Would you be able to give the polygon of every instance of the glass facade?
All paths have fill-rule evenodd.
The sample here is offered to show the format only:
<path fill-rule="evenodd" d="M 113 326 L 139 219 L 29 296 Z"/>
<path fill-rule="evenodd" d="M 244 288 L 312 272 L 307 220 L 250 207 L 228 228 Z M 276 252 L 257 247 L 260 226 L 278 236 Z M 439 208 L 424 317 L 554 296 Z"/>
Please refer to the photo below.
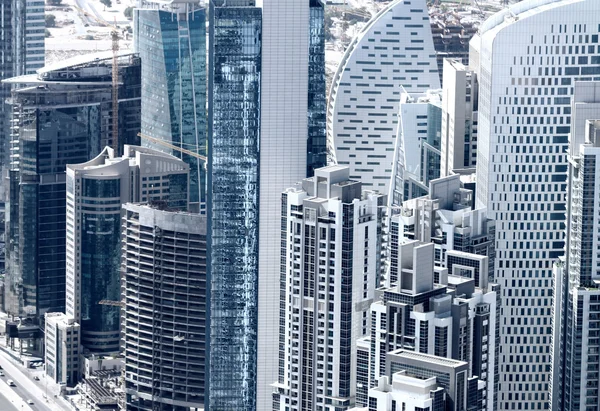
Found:
<path fill-rule="evenodd" d="M 206 10 L 190 3 L 175 3 L 174 8 L 181 7 L 178 11 L 170 12 L 159 9 L 158 3 L 144 3 L 144 8 L 135 11 L 135 47 L 142 60 L 142 105 L 141 128 L 143 134 L 166 141 L 176 146 L 206 156 L 206 95 L 207 91 L 206 66 Z M 200 203 L 200 209 L 204 212 L 206 201 L 206 175 L 204 164 L 196 158 L 158 144 L 154 144 L 143 140 L 143 144 L 170 153 L 190 164 L 190 203 Z"/>
<path fill-rule="evenodd" d="M 120 308 L 116 306 L 100 305 L 99 300 L 120 301 L 120 226 L 121 214 L 120 175 L 115 179 L 101 179 L 83 178 L 81 186 L 83 199 L 81 208 L 80 221 L 81 276 L 81 312 L 82 344 L 87 348 L 95 352 L 113 352 L 119 350 L 119 336 Z"/>
<path fill-rule="evenodd" d="M 10 182 L 10 198 L 8 210 L 8 236 L 11 240 L 7 252 L 9 263 L 6 285 L 6 308 L 9 313 L 17 315 L 36 316 L 48 311 L 65 311 L 65 264 L 66 188 L 64 175 L 66 164 L 87 161 L 90 150 L 90 130 L 94 128 L 89 120 L 95 118 L 92 113 L 97 107 L 81 107 L 52 110 L 25 110 L 19 113 L 19 132 L 14 136 L 13 147 L 17 145 L 20 154 L 19 161 L 11 163 Z"/>
<path fill-rule="evenodd" d="M 209 151 L 209 184 L 211 195 L 209 210 L 210 235 L 211 312 L 209 409 L 222 411 L 229 410 L 256 410 L 257 293 L 258 283 L 258 207 L 261 61 L 262 9 L 253 7 L 216 7 L 211 7 L 211 25 L 209 81 L 209 132 L 211 136 Z"/>
<path fill-rule="evenodd" d="M 313 176 L 315 169 L 327 166 L 326 118 L 326 112 L 327 100 L 326 95 L 325 62 L 324 7 L 320 0 L 310 0 L 310 23 L 309 60 L 308 107 L 308 130 L 307 153 L 307 177 Z"/>
<path fill-rule="evenodd" d="M 86 60 L 79 57 L 54 66 L 52 70 L 42 69 L 36 74 L 22 77 L 15 83 L 24 86 L 13 91 L 12 107 L 16 127 L 10 142 L 10 189 L 7 210 L 7 257 L 8 267 L 5 291 L 6 310 L 12 315 L 37 317 L 47 312 L 65 312 L 66 194 L 66 165 L 82 163 L 98 154 L 103 146 L 111 144 L 111 83 L 112 58 L 97 58 L 93 56 Z M 122 144 L 134 142 L 139 129 L 140 82 L 140 58 L 130 53 L 123 53 L 118 60 L 120 75 L 128 81 L 118 90 L 123 110 L 119 110 L 119 125 Z M 45 83 L 43 87 L 36 87 L 41 80 Z"/>

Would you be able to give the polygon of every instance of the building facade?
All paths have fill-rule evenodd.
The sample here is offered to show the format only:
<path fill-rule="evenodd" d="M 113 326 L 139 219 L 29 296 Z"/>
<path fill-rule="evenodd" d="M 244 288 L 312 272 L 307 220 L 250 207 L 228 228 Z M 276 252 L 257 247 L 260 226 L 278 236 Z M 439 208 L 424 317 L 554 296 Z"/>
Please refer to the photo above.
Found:
<path fill-rule="evenodd" d="M 55 383 L 63 383 L 70 387 L 74 387 L 79 380 L 80 360 L 80 325 L 71 317 L 63 313 L 45 313 L 45 322 L 45 369 L 46 375 L 50 377 Z"/>
<path fill-rule="evenodd" d="M 66 164 L 83 163 L 100 153 L 102 147 L 112 144 L 110 127 L 112 123 L 111 98 L 112 52 L 98 55 L 78 57 L 41 69 L 35 74 L 7 80 L 10 84 L 21 84 L 19 88 L 13 91 L 12 106 L 14 113 L 9 176 L 9 198 L 6 215 L 7 255 L 8 270 L 6 275 L 5 300 L 6 311 L 13 315 L 43 319 L 44 312 L 65 312 L 66 176 Z M 139 128 L 139 89 L 139 57 L 131 53 L 118 56 L 119 75 L 130 80 L 119 88 L 119 99 L 125 108 L 119 111 L 119 130 L 123 143 L 134 142 Z"/>
<path fill-rule="evenodd" d="M 135 42 L 134 48 L 139 54 L 142 61 L 142 82 L 141 86 L 142 108 L 141 130 L 142 134 L 201 155 L 206 155 L 207 115 L 206 111 L 207 87 L 206 48 L 206 8 L 197 1 L 182 0 L 172 1 L 167 8 L 159 1 L 141 0 L 134 12 Z M 190 166 L 190 199 L 193 209 L 206 213 L 206 169 L 202 161 L 195 157 L 161 144 L 142 139 L 143 145 L 167 152 L 180 158 Z"/>
<path fill-rule="evenodd" d="M 402 92 L 400 99 L 397 134 L 395 142 L 394 160 L 390 185 L 390 202 L 392 206 L 400 206 L 404 201 L 427 194 L 430 181 L 440 177 L 440 145 L 441 123 L 441 92 L 434 90 L 421 94 L 411 94 Z"/>
<path fill-rule="evenodd" d="M 211 240 L 211 305 L 210 406 L 219 409 L 269 409 L 272 405 L 272 384 L 278 379 L 278 359 L 271 354 L 278 351 L 279 266 L 280 236 L 279 222 L 268 218 L 259 219 L 259 215 L 279 215 L 280 192 L 325 164 L 325 133 L 324 3 L 319 0 L 266 0 L 257 8 L 253 0 L 213 1 L 209 9 L 209 137 L 208 185 L 211 198 L 208 211 Z M 231 308 L 232 295 L 238 304 Z"/>
<path fill-rule="evenodd" d="M 487 206 L 490 217 L 496 221 L 496 257 L 495 278 L 502 288 L 501 363 L 500 410 L 512 409 L 518 404 L 527 409 L 545 409 L 548 405 L 551 374 L 552 306 L 553 262 L 564 253 L 565 203 L 568 140 L 571 112 L 570 99 L 575 81 L 596 76 L 600 73 L 600 61 L 597 56 L 599 28 L 595 17 L 600 10 L 600 3 L 592 0 L 541 0 L 522 2 L 509 7 L 487 20 L 470 44 L 474 52 L 472 60 L 479 80 L 479 109 L 477 175 L 477 207 Z"/>
<path fill-rule="evenodd" d="M 474 205 L 473 191 L 463 188 L 459 175 L 451 175 L 430 182 L 430 195 L 403 202 L 400 213 L 393 215 L 390 220 L 390 234 L 392 239 L 401 238 L 426 242 L 433 242 L 435 246 L 435 264 L 442 267 L 448 267 L 449 262 L 448 253 L 452 251 L 469 253 L 488 257 L 489 265 L 486 270 L 487 277 L 494 279 L 495 243 L 495 222 L 488 217 L 487 209 L 483 207 L 473 209 Z M 397 243 L 393 241 L 389 244 L 393 253 Z"/>
<path fill-rule="evenodd" d="M 444 77 L 442 97 L 441 158 L 441 176 L 446 176 L 455 173 L 475 173 L 477 150 L 478 102 L 478 86 L 476 73 L 457 60 L 445 59 L 443 72 Z"/>
<path fill-rule="evenodd" d="M 497 348 L 498 329 L 496 325 L 499 320 L 499 285 L 489 283 L 486 276 L 477 276 L 483 271 L 487 271 L 487 257 L 466 253 L 456 253 L 457 261 L 446 268 L 434 267 L 434 245 L 413 240 L 399 244 L 396 252 L 392 251 L 390 257 L 390 275 L 385 286 L 378 290 L 381 300 L 371 305 L 371 326 L 370 341 L 371 347 L 369 387 L 377 386 L 379 378 L 385 374 L 386 354 L 398 348 L 466 362 L 469 367 L 468 377 L 480 380 L 482 385 L 481 409 L 492 411 L 496 409 L 499 374 L 497 365 L 499 352 Z M 366 384 L 362 381 L 363 393 Z"/>
<path fill-rule="evenodd" d="M 209 135 L 208 184 L 210 196 L 208 209 L 210 242 L 209 249 L 210 256 L 209 267 L 211 289 L 210 302 L 210 326 L 209 407 L 217 409 L 230 410 L 243 409 L 254 410 L 256 406 L 256 368 L 258 296 L 258 201 L 260 150 L 259 152 L 262 27 L 262 9 L 250 6 L 254 1 L 227 2 L 226 8 L 219 2 L 211 3 L 209 29 Z"/>
<path fill-rule="evenodd" d="M 600 187 L 598 180 L 600 169 L 600 111 L 600 82 L 577 82 L 575 86 L 572 107 L 572 128 L 569 145 L 569 162 L 567 196 L 566 255 L 554 264 L 555 283 L 554 288 L 553 351 L 553 378 L 551 390 L 551 409 L 576 410 L 590 410 L 597 407 L 599 370 L 598 365 L 598 351 L 600 347 L 600 280 L 598 252 L 600 245 L 596 234 L 600 204 L 598 198 Z"/>
<path fill-rule="evenodd" d="M 170 210 L 187 211 L 189 196 L 189 166 L 181 160 L 168 154 L 151 149 L 125 145 L 123 157 L 116 157 L 114 151 L 108 147 L 95 158 L 85 163 L 66 166 L 66 313 L 81 325 L 81 344 L 87 350 L 94 353 L 115 353 L 119 351 L 120 310 L 118 306 L 100 304 L 101 300 L 120 301 L 121 229 L 122 205 L 129 202 L 160 203 Z"/>
<path fill-rule="evenodd" d="M 373 191 L 362 191 L 361 182 L 349 180 L 349 169 L 344 166 L 330 166 L 315 170 L 315 176 L 305 180 L 300 185 L 283 192 L 281 207 L 281 280 L 279 354 L 279 381 L 273 385 L 273 410 L 347 410 L 354 406 L 356 391 L 356 345 L 358 339 L 367 335 L 369 306 L 373 302 L 375 289 L 383 273 L 382 244 L 383 207 L 385 196 Z"/>
<path fill-rule="evenodd" d="M 371 19 L 349 45 L 335 74 L 329 95 L 327 133 L 330 161 L 342 165 L 348 165 L 351 170 L 350 178 L 361 180 L 365 187 L 388 193 L 392 172 L 400 99 L 402 88 L 409 93 L 423 93 L 428 90 L 441 88 L 427 7 L 425 0 L 396 0 Z"/>
<path fill-rule="evenodd" d="M 204 409 L 206 393 L 207 321 L 207 281 L 206 277 L 207 249 L 206 217 L 196 214 L 164 211 L 147 205 L 126 204 L 123 225 L 123 243 L 121 296 L 124 306 L 122 313 L 122 350 L 125 360 L 125 398 L 127 410 L 140 411 L 187 409 Z"/>

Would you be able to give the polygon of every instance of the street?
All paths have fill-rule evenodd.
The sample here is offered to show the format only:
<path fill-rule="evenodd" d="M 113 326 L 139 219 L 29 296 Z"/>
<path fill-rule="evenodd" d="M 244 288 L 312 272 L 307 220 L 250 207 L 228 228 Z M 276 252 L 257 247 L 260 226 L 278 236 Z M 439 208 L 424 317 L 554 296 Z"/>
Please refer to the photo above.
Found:
<path fill-rule="evenodd" d="M 26 374 L 14 364 L 13 359 L 8 356 L 4 351 L 0 351 L 0 365 L 3 369 L 4 376 L 0 378 L 0 384 L 6 384 L 9 379 L 13 380 L 16 386 L 9 388 L 25 401 L 32 400 L 34 404 L 28 406 L 34 410 L 47 411 L 70 410 L 59 402 L 54 402 L 54 392 L 49 391 L 47 396 L 49 403 L 44 397 L 45 393 L 43 387 L 36 385 L 32 378 Z"/>

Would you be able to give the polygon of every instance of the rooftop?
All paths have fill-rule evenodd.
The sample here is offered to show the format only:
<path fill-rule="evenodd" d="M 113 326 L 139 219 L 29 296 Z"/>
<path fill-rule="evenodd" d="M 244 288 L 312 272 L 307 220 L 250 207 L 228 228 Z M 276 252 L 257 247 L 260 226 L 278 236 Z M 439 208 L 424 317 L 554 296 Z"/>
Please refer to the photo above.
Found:
<path fill-rule="evenodd" d="M 438 365 L 448 367 L 460 367 L 468 364 L 462 361 L 426 354 L 409 351 L 403 349 L 399 349 L 388 353 L 396 357 L 409 359 L 424 362 Z"/>

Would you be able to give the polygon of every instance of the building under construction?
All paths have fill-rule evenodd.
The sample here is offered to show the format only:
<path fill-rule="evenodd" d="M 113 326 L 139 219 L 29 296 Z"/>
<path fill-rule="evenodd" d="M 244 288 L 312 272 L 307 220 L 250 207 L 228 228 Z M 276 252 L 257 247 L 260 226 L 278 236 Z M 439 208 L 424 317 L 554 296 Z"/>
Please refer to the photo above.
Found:
<path fill-rule="evenodd" d="M 112 77 L 113 61 L 112 51 L 73 58 L 38 70 L 37 73 L 4 80 L 14 86 L 10 103 L 14 112 L 11 128 L 9 181 L 9 200 L 7 206 L 7 264 L 9 268 L 6 274 L 4 310 L 12 316 L 31 319 L 40 326 L 45 312 L 65 312 L 65 229 L 66 165 L 86 162 L 100 153 L 102 147 L 112 145 L 113 127 Z M 132 53 L 122 53 L 117 58 L 119 78 L 118 99 L 119 145 L 139 144 L 140 118 L 140 58 Z"/>

